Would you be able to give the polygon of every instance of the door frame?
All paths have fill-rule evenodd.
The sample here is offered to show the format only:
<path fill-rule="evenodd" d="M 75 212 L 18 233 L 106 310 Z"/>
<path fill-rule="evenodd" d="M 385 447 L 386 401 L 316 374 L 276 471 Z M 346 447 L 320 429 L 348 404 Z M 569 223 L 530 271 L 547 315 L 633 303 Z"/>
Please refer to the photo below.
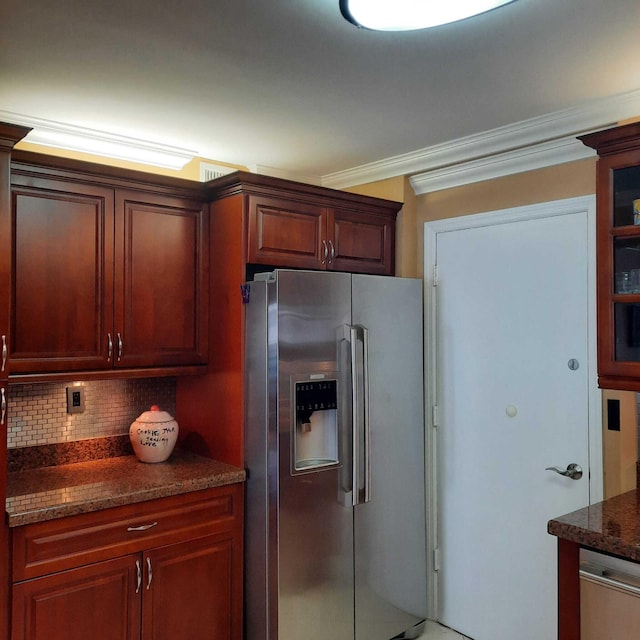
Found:
<path fill-rule="evenodd" d="M 436 620 L 439 614 L 438 595 L 438 494 L 440 489 L 437 485 L 438 460 L 437 441 L 437 344 L 436 326 L 437 310 L 437 234 L 468 229 L 580 213 L 587 213 L 587 254 L 589 259 L 587 267 L 587 289 L 588 419 L 589 475 L 589 504 L 603 500 L 602 425 L 602 404 L 597 382 L 596 274 L 596 200 L 595 195 L 589 195 L 433 221 L 424 223 L 424 248 L 425 360 L 425 457 L 428 469 L 426 473 L 427 523 L 427 616 Z"/>

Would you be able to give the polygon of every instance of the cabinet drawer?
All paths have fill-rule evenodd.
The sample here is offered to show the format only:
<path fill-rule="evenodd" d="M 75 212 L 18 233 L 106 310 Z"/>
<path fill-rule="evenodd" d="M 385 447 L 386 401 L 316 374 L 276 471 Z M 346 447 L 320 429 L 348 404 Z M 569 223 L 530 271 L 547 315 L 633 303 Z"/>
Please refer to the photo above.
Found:
<path fill-rule="evenodd" d="M 13 530 L 13 581 L 15 582 L 139 551 L 152 546 L 156 547 L 242 527 L 242 484 L 235 484 L 223 487 L 135 504 L 18 527 Z"/>
<path fill-rule="evenodd" d="M 613 580 L 581 573 L 580 582 L 581 640 L 600 640 L 604 638 L 614 638 L 618 640 L 635 640 L 638 636 L 638 628 L 640 624 L 640 590 L 636 584 L 632 585 L 627 585 L 615 579 Z"/>

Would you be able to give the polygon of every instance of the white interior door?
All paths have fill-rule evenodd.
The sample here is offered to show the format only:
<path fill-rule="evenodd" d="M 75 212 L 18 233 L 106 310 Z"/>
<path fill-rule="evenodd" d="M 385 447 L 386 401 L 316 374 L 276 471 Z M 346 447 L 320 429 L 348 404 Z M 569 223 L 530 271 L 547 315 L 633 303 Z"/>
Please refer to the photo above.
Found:
<path fill-rule="evenodd" d="M 589 341 L 592 302 L 589 251 L 592 244 L 589 207 L 551 208 L 553 215 L 531 208 L 521 215 L 516 209 L 503 216 L 470 216 L 468 227 L 437 233 L 435 243 L 437 260 L 436 393 L 439 416 L 437 430 L 437 532 L 440 561 L 438 579 L 439 621 L 476 640 L 549 640 L 556 637 L 556 539 L 546 533 L 547 520 L 589 504 L 589 453 L 590 388 L 595 386 Z M 576 462 L 585 471 L 582 478 L 576 481 L 544 469 L 551 466 L 565 467 Z"/>

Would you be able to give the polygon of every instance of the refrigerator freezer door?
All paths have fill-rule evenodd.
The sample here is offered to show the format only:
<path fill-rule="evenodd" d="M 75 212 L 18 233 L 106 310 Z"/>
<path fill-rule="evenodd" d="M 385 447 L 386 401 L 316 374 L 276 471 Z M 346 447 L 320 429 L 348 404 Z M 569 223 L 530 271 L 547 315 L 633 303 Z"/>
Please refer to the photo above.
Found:
<path fill-rule="evenodd" d="M 274 364 L 278 374 L 278 543 L 278 640 L 353 640 L 354 615 L 353 602 L 353 509 L 345 497 L 344 468 L 351 468 L 344 445 L 344 432 L 350 433 L 349 403 L 345 406 L 345 392 L 349 385 L 350 374 L 340 361 L 340 352 L 348 350 L 348 344 L 338 339 L 341 329 L 350 322 L 351 277 L 347 274 L 291 271 L 277 271 L 277 305 L 278 361 Z M 300 380 L 308 380 L 310 389 L 317 383 L 336 379 L 337 383 L 338 463 L 309 470 L 296 468 L 294 435 L 297 429 L 312 429 L 305 437 L 321 426 L 313 417 L 307 422 L 296 418 L 295 389 Z M 332 450 L 332 441 L 325 441 L 327 451 Z M 331 417 L 329 411 L 318 418 Z"/>
<path fill-rule="evenodd" d="M 369 502 L 354 506 L 356 640 L 387 640 L 413 627 L 426 617 L 426 555 L 423 378 L 422 284 L 419 280 L 354 275 L 352 281 L 352 323 L 368 329 L 368 372 L 370 432 L 369 455 L 370 475 Z"/>

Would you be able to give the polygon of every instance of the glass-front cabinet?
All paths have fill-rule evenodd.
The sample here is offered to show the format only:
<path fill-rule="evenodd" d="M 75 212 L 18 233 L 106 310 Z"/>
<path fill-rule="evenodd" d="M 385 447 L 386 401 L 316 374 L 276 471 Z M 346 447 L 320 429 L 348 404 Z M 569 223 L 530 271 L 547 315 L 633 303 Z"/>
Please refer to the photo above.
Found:
<path fill-rule="evenodd" d="M 600 387 L 640 391 L 640 123 L 635 123 L 580 137 L 584 144 L 595 149 L 599 156 L 597 166 L 597 242 L 598 370 Z"/>

